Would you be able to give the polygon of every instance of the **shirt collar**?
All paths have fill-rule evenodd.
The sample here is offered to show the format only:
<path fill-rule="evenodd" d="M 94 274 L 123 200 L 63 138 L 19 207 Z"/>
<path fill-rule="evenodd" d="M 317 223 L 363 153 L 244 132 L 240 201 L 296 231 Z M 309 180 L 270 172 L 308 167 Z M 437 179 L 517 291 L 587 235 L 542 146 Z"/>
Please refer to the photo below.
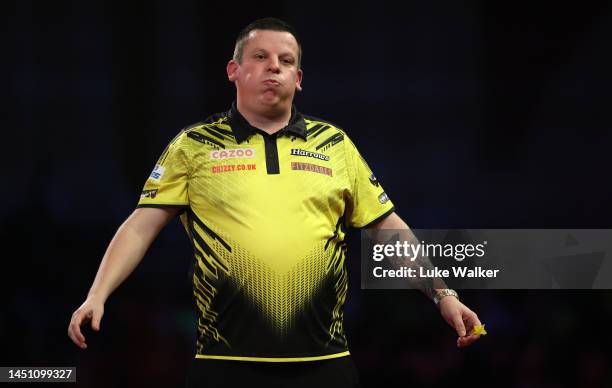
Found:
<path fill-rule="evenodd" d="M 258 133 L 267 134 L 266 132 L 251 125 L 240 113 L 237 109 L 236 102 L 233 102 L 229 114 L 229 123 L 234 134 L 236 141 L 238 144 L 244 141 L 254 134 Z M 297 111 L 295 105 L 292 105 L 291 113 L 291 117 L 287 126 L 278 131 L 273 135 L 291 134 L 295 135 L 305 140 L 307 139 L 307 133 L 306 126 L 302 114 Z"/>

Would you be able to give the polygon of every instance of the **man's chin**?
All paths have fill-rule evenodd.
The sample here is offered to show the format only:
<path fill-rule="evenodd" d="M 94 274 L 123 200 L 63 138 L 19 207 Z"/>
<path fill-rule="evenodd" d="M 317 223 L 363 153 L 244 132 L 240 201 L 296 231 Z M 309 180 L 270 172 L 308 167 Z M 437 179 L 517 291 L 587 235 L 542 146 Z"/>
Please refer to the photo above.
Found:
<path fill-rule="evenodd" d="M 278 108 L 282 106 L 286 99 L 282 99 L 278 94 L 274 93 L 265 92 L 261 95 L 260 96 L 259 101 L 261 105 L 268 107 L 272 109 Z"/>

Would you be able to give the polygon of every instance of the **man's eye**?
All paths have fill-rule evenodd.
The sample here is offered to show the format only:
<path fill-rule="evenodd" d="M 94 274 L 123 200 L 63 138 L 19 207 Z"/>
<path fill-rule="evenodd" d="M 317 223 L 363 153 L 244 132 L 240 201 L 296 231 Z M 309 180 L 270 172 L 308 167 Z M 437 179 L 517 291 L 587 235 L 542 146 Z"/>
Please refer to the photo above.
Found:
<path fill-rule="evenodd" d="M 292 60 L 288 59 L 281 59 L 282 62 L 286 64 L 292 64 L 293 62 Z"/>

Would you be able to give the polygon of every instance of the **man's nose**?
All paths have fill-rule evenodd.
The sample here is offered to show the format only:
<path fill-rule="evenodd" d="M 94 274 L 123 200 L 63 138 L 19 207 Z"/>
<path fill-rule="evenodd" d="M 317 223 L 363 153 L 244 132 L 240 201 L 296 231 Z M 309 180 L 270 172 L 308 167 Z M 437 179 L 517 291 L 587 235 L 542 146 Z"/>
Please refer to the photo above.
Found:
<path fill-rule="evenodd" d="M 280 64 L 279 59 L 274 57 L 270 57 L 268 64 L 268 70 L 274 73 L 278 73 L 280 70 Z"/>

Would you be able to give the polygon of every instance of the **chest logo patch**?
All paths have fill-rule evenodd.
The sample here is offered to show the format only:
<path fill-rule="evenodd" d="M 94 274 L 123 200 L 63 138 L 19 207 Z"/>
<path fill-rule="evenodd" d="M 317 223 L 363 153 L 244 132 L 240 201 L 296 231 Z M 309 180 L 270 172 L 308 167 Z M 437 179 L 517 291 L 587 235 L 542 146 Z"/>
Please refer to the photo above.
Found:
<path fill-rule="evenodd" d="M 255 158 L 255 148 L 239 148 L 237 149 L 233 149 L 215 150 L 210 153 L 210 158 L 215 160 L 219 160 L 237 158 Z"/>
<path fill-rule="evenodd" d="M 297 162 L 292 162 L 291 165 L 291 169 L 293 170 L 297 170 L 308 171 L 327 175 L 331 177 L 332 175 L 332 169 L 327 167 L 319 166 L 314 164 Z"/>
<path fill-rule="evenodd" d="M 329 161 L 330 157 L 326 155 L 318 153 L 308 151 L 301 149 L 291 149 L 291 155 L 302 156 L 313 158 L 325 161 Z"/>
<path fill-rule="evenodd" d="M 256 164 L 232 164 L 230 165 L 218 165 L 212 166 L 212 173 L 217 174 L 217 173 L 221 173 L 239 171 L 252 171 L 256 170 Z"/>

